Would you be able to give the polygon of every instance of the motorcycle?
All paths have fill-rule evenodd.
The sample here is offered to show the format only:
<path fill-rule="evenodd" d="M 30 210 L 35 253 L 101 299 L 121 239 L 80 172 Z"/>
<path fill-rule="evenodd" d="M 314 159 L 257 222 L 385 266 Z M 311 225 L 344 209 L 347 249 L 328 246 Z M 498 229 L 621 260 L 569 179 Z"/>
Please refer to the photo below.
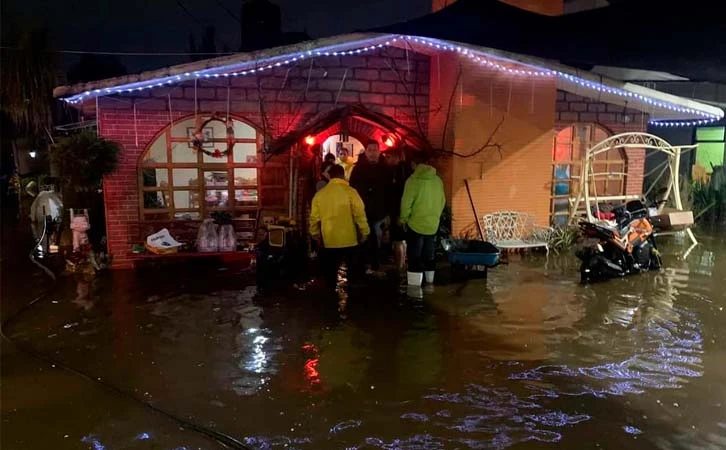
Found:
<path fill-rule="evenodd" d="M 614 225 L 602 225 L 584 221 L 579 224 L 581 233 L 585 240 L 585 245 L 575 254 L 582 261 L 580 270 L 582 283 L 613 278 L 660 269 L 662 263 L 656 244 L 654 228 L 650 220 L 650 210 L 642 201 L 634 200 L 613 209 L 611 217 L 614 221 Z"/>

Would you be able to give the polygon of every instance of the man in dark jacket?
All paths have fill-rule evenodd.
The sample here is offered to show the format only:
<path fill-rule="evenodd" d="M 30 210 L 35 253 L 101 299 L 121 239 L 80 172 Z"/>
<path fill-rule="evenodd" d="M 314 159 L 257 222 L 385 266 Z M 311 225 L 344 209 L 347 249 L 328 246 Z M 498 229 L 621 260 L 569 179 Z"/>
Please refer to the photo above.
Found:
<path fill-rule="evenodd" d="M 405 182 L 411 174 L 412 170 L 409 162 L 407 161 L 406 154 L 411 152 L 408 148 L 396 148 L 386 152 L 387 161 L 391 171 L 391 192 L 387 197 L 389 206 L 390 228 L 390 233 L 395 262 L 400 271 L 405 267 L 405 252 L 404 248 L 405 234 L 403 228 L 399 223 L 401 200 L 403 196 Z"/>
<path fill-rule="evenodd" d="M 367 244 L 367 262 L 372 270 L 376 271 L 380 269 L 379 252 L 382 230 L 382 226 L 388 213 L 388 202 L 387 198 L 391 184 L 391 178 L 390 169 L 381 156 L 378 143 L 373 140 L 367 142 L 365 152 L 361 154 L 350 175 L 350 186 L 357 190 L 365 205 L 365 210 L 370 229 L 370 233 Z"/>

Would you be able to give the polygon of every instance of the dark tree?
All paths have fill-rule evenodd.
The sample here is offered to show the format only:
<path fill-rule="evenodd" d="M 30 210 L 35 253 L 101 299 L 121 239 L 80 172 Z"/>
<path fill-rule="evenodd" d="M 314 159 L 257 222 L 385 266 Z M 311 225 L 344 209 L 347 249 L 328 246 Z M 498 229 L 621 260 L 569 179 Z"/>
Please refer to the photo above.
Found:
<path fill-rule="evenodd" d="M 0 73 L 0 103 L 3 117 L 8 120 L 14 137 L 25 137 L 43 140 L 52 125 L 52 115 L 51 110 L 53 89 L 57 85 L 56 62 L 53 53 L 49 51 L 47 29 L 30 29 L 19 33 L 6 28 L 3 38 L 3 45 L 8 48 L 2 50 L 2 69 Z"/>

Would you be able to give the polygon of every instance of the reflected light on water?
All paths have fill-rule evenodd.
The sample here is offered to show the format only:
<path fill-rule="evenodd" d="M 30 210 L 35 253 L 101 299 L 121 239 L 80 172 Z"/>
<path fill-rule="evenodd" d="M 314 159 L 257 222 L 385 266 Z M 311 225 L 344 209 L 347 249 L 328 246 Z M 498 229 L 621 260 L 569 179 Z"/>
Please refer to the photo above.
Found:
<path fill-rule="evenodd" d="M 268 359 L 263 346 L 268 340 L 268 338 L 261 336 L 256 336 L 253 340 L 253 346 L 249 357 L 244 364 L 245 369 L 257 373 L 263 373 L 267 367 Z"/>
<path fill-rule="evenodd" d="M 263 386 L 269 381 L 269 377 L 259 375 L 276 373 L 273 362 L 275 356 L 282 348 L 269 337 L 265 334 L 270 335 L 270 330 L 264 329 L 250 328 L 237 336 L 237 342 L 239 349 L 238 357 L 239 357 L 238 367 L 244 371 L 233 382 L 233 388 L 234 392 L 240 395 L 254 395 Z"/>
<path fill-rule="evenodd" d="M 342 286 L 336 295 L 254 296 L 254 291 L 220 290 L 211 295 L 175 294 L 147 303 L 145 293 L 130 315 L 139 322 L 139 333 L 116 338 L 129 349 L 129 358 L 115 362 L 128 352 L 109 352 L 101 314 L 106 300 L 100 296 L 90 320 L 82 320 L 76 307 L 72 316 L 50 321 L 58 313 L 59 303 L 46 302 L 26 320 L 40 330 L 32 343 L 77 365 L 93 365 L 90 371 L 129 389 L 154 390 L 155 403 L 194 416 L 199 422 L 243 439 L 251 449 L 377 448 L 381 449 L 516 448 L 593 448 L 596 438 L 604 447 L 637 448 L 726 448 L 726 426 L 721 409 L 726 399 L 718 384 L 726 375 L 722 327 L 726 306 L 720 280 L 726 278 L 721 257 L 726 251 L 711 254 L 697 249 L 693 259 L 685 262 L 669 261 L 666 270 L 585 287 L 576 282 L 577 269 L 545 272 L 534 258 L 491 271 L 488 279 L 438 286 L 420 302 L 413 302 L 389 288 Z M 96 450 L 149 445 L 170 449 L 180 442 L 169 443 L 164 432 L 136 422 L 129 431 L 109 433 L 100 425 L 83 438 L 81 447 Z M 179 386 L 193 395 L 181 395 L 167 388 L 169 375 L 187 367 L 192 360 L 191 374 Z M 101 330 L 88 355 L 67 350 L 87 349 L 87 330 Z M 66 330 L 72 328 L 63 342 L 47 337 Z"/>
<path fill-rule="evenodd" d="M 319 362 L 318 358 L 307 360 L 304 366 L 306 378 L 311 385 L 315 385 L 320 383 L 320 379 L 318 369 L 317 371 L 317 366 Z"/>
<path fill-rule="evenodd" d="M 81 441 L 82 442 L 89 445 L 93 450 L 106 450 L 106 448 L 95 435 L 87 435 L 82 438 Z"/>

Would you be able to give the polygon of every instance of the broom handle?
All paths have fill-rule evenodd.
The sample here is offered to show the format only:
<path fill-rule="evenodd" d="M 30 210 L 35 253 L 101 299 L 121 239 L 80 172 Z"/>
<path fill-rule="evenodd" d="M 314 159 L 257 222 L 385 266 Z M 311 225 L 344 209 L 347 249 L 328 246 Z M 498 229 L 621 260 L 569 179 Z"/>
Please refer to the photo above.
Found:
<path fill-rule="evenodd" d="M 469 180 L 465 179 L 465 184 L 467 192 L 475 219 L 477 227 L 478 232 L 481 240 L 484 241 L 484 234 L 476 208 L 470 191 Z"/>

